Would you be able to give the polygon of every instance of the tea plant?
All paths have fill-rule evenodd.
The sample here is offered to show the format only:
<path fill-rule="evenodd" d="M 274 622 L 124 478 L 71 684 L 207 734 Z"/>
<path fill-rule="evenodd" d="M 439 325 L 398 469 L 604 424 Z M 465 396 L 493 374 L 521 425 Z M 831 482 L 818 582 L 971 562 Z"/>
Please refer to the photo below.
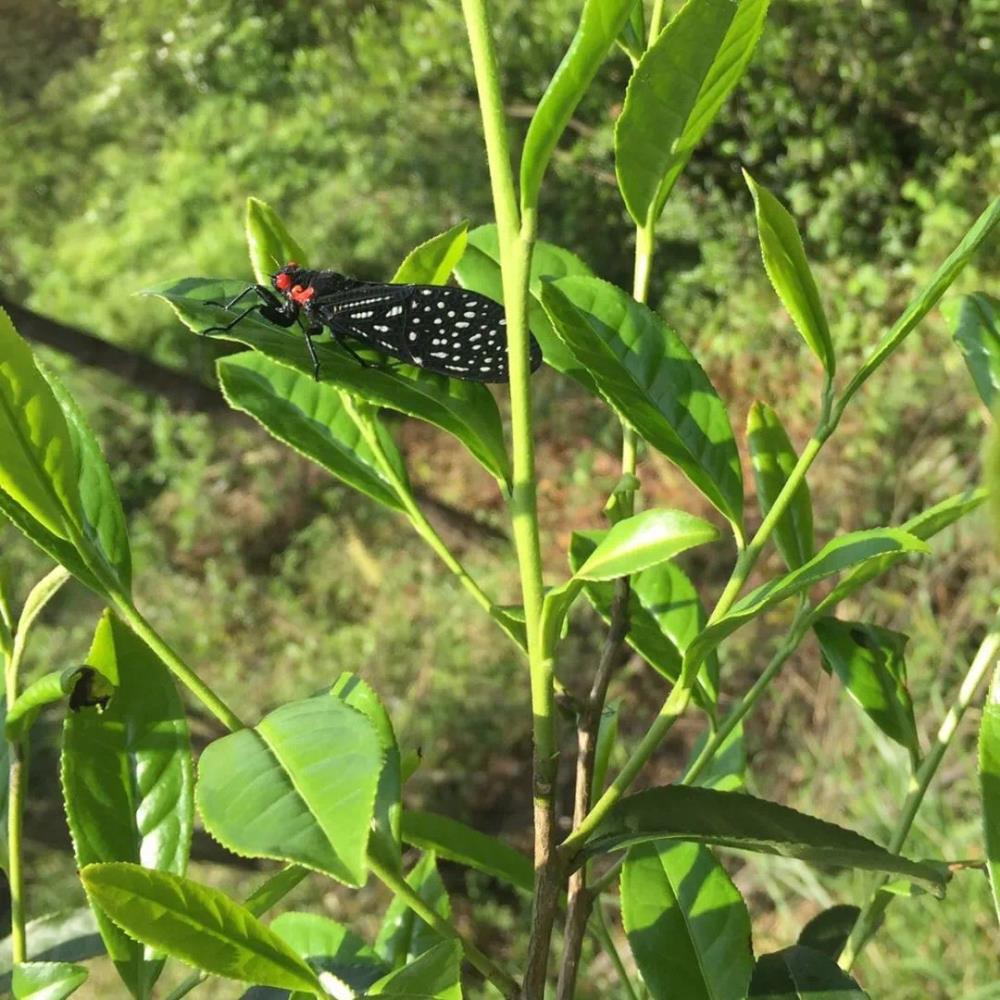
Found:
<path fill-rule="evenodd" d="M 485 386 L 356 358 L 335 343 L 318 342 L 319 379 L 302 337 L 252 311 L 234 326 L 225 305 L 247 282 L 186 277 L 155 289 L 189 328 L 249 347 L 218 362 L 221 391 L 277 438 L 411 525 L 526 662 L 533 717 L 534 858 L 448 817 L 405 808 L 405 782 L 419 762 L 401 752 L 385 705 L 363 678 L 348 672 L 249 723 L 236 714 L 150 624 L 135 602 L 126 522 L 97 442 L 70 396 L 0 313 L 0 511 L 57 563 L 16 612 L 7 589 L 0 589 L 0 643 L 5 661 L 8 778 L 4 858 L 12 895 L 13 994 L 69 997 L 87 978 L 76 919 L 45 924 L 44 945 L 34 946 L 25 909 L 22 828 L 31 726 L 44 705 L 67 700 L 62 747 L 63 796 L 81 877 L 104 945 L 129 994 L 149 998 L 166 961 L 176 958 L 197 970 L 169 996 L 179 999 L 211 975 L 301 996 L 460 997 L 463 961 L 503 996 L 573 998 L 588 933 L 620 971 L 622 996 L 733 998 L 864 995 L 850 971 L 894 897 L 946 891 L 950 877 L 1000 879 L 1000 679 L 984 710 L 980 754 L 987 863 L 911 859 L 902 853 L 909 829 L 962 717 L 998 661 L 1000 627 L 990 624 L 931 746 L 922 746 L 906 679 L 904 634 L 836 616 L 838 604 L 902 560 L 929 553 L 933 536 L 983 503 L 985 491 L 952 497 L 896 526 L 850 532 L 816 547 L 807 474 L 854 397 L 936 304 L 1000 219 L 1000 200 L 991 204 L 843 386 L 823 303 L 793 217 L 773 194 L 748 176 L 765 272 L 818 363 L 815 431 L 797 454 L 775 409 L 758 401 L 750 413 L 745 436 L 763 517 L 756 526 L 745 519 L 743 470 L 727 407 L 680 335 L 645 304 L 661 212 L 681 171 L 746 67 L 765 24 L 768 0 L 689 0 L 665 26 L 662 0 L 646 11 L 633 0 L 586 0 L 575 37 L 530 121 L 515 182 L 495 55 L 484 0 L 463 0 L 492 182 L 496 224 L 453 227 L 413 250 L 392 278 L 397 283 L 459 283 L 504 302 L 508 329 L 510 448 L 495 397 Z M 908 753 L 912 779 L 889 845 L 745 792 L 742 723 L 808 633 L 816 634 L 827 666 L 874 724 Z M 617 181 L 636 232 L 632 293 L 597 279 L 579 257 L 539 239 L 539 200 L 550 158 L 584 93 L 616 43 L 635 65 L 616 130 Z M 621 477 L 606 506 L 607 530 L 574 532 L 563 579 L 543 581 L 532 418 L 530 333 L 539 339 L 547 365 L 608 405 L 622 425 Z M 510 608 L 484 590 L 437 533 L 414 497 L 403 456 L 380 412 L 393 410 L 450 434 L 494 477 L 509 509 L 523 600 Z M 717 853 L 733 849 L 874 872 L 870 898 L 825 911 L 777 954 L 754 954 L 749 911 Z M 524 968 L 508 969 L 458 929 L 436 867 L 437 856 L 479 870 L 531 897 Z M 21 684 L 20 670 L 33 621 L 70 575 L 105 602 L 86 663 Z M 263 920 L 300 881 L 317 874 L 355 888 L 374 875 L 395 897 L 374 943 L 324 916 L 291 911 Z M 664 679 L 664 704 L 612 776 L 619 707 L 607 697 L 624 642 Z M 786 600 L 795 607 L 787 633 L 756 681 L 722 712 L 723 640 Z M 196 812 L 207 832 L 234 854 L 278 862 L 281 866 L 241 903 L 184 876 Z M 956 337 L 988 405 L 1000 384 L 996 301 L 978 294 L 954 305 Z M 273 208 L 251 198 L 246 218 L 251 269 L 261 284 L 285 262 L 335 267 L 333 248 L 316 258 L 296 243 Z M 658 450 L 719 513 L 713 522 L 682 509 L 644 508 L 635 464 L 640 447 Z M 583 598 L 609 623 L 586 693 L 566 689 L 558 658 L 573 604 Z M 645 766 L 682 714 L 702 718 L 705 734 L 677 783 L 632 791 Z M 726 533 L 737 550 L 730 577 L 708 612 L 675 557 Z M 201 752 L 196 774 L 177 680 L 230 731 Z M 641 987 L 620 955 L 607 910 L 616 895 Z M 761 554 L 773 540 L 788 571 L 749 588 Z M 573 805 L 556 801 L 560 769 L 576 767 Z M 577 753 L 569 753 L 557 696 L 573 720 Z M 422 852 L 407 871 L 403 844 Z"/>

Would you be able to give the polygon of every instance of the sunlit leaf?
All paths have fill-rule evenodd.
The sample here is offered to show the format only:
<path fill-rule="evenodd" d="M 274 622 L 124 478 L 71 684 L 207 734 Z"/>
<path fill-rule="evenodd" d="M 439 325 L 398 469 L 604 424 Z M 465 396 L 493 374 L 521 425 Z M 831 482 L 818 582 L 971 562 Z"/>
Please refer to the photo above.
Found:
<path fill-rule="evenodd" d="M 268 286 L 270 275 L 289 263 L 294 262 L 302 266 L 308 266 L 307 254 L 289 233 L 283 222 L 271 206 L 259 199 L 250 196 L 246 206 L 246 236 L 251 263 L 256 281 Z"/>
<path fill-rule="evenodd" d="M 12 989 L 14 1000 L 64 1000 L 71 995 L 86 981 L 88 974 L 87 969 L 80 965 L 60 962 L 24 962 L 15 966 L 12 979 Z"/>
<path fill-rule="evenodd" d="M 942 309 L 952 329 L 954 339 L 961 349 L 967 367 L 980 397 L 991 412 L 995 407 L 1000 390 L 1000 300 L 986 293 L 975 293 L 945 302 Z"/>
<path fill-rule="evenodd" d="M 411 251 L 400 265 L 392 279 L 392 283 L 431 284 L 445 284 L 464 253 L 467 245 L 468 237 L 468 222 L 463 222 L 435 236 L 421 244 Z"/>
<path fill-rule="evenodd" d="M 367 996 L 395 996 L 412 1000 L 462 1000 L 460 976 L 462 951 L 458 941 L 441 942 L 409 964 L 385 977 L 369 989 Z"/>

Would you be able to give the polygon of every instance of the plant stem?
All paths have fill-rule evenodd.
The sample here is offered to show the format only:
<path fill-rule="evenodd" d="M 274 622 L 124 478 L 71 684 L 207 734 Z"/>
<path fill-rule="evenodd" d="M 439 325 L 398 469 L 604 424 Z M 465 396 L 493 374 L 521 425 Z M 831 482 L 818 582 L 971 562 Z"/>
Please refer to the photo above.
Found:
<path fill-rule="evenodd" d="M 540 626 L 543 592 L 532 435 L 529 342 L 527 312 L 530 269 L 536 229 L 536 206 L 526 203 L 522 219 L 519 215 L 496 60 L 485 0 L 462 0 L 479 98 L 498 233 L 504 300 L 507 320 L 512 438 L 513 480 L 510 510 L 525 613 L 533 720 L 533 783 L 536 885 L 523 995 L 531 1000 L 543 996 L 553 923 L 558 907 L 561 877 L 554 847 L 554 800 L 558 765 L 552 651 L 543 648 Z"/>
<path fill-rule="evenodd" d="M 609 957 L 614 965 L 624 988 L 630 1000 L 640 1000 L 615 943 L 610 929 L 607 924 L 601 901 L 598 899 L 594 908 L 594 915 L 591 925 L 597 938 L 605 952 Z"/>
<path fill-rule="evenodd" d="M 649 25 L 647 48 L 651 46 L 655 41 L 659 34 L 661 29 L 664 10 L 664 0 L 654 0 Z"/>
<path fill-rule="evenodd" d="M 11 912 L 11 956 L 14 964 L 27 961 L 26 914 L 22 843 L 24 795 L 27 782 L 27 756 L 23 741 L 18 741 L 9 745 L 10 762 L 9 775 L 7 831 L 8 847 L 8 874 Z"/>
<path fill-rule="evenodd" d="M 983 681 L 996 665 L 1000 648 L 1000 616 L 998 616 L 976 654 L 962 682 L 954 702 L 942 722 L 933 745 L 914 776 L 899 819 L 887 849 L 894 854 L 900 853 L 930 784 L 955 736 L 960 722 Z M 874 935 L 893 896 L 879 887 L 857 918 L 839 961 L 842 968 L 849 971 L 868 942 Z"/>
<path fill-rule="evenodd" d="M 473 944 L 462 936 L 455 927 L 437 913 L 392 866 L 382 863 L 369 851 L 368 864 L 375 876 L 418 916 L 442 937 L 459 941 L 468 961 L 508 998 L 516 997 L 520 991 L 516 981 L 497 966 Z"/>
<path fill-rule="evenodd" d="M 158 656 L 176 678 L 188 688 L 209 711 L 219 719 L 228 730 L 235 731 L 245 728 L 244 723 L 178 655 L 155 630 L 126 596 L 114 592 L 111 597 L 118 612 L 130 627 Z"/>

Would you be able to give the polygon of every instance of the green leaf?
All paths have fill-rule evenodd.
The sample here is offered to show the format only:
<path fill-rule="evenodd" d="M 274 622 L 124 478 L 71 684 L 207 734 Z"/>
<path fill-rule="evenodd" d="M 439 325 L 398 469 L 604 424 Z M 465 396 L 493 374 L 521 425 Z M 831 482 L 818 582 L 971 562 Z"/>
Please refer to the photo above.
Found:
<path fill-rule="evenodd" d="M 89 895 L 108 916 L 132 937 L 208 973 L 244 982 L 317 993 L 320 985 L 311 969 L 281 938 L 221 892 L 176 875 L 146 869 L 134 864 L 111 863 L 86 866 L 79 874 Z"/>
<path fill-rule="evenodd" d="M 405 366 L 398 368 L 364 367 L 334 343 L 314 343 L 322 368 L 321 381 L 360 397 L 375 406 L 389 408 L 426 421 L 456 436 L 489 472 L 506 484 L 510 473 L 500 417 L 494 397 L 485 385 L 452 379 Z M 185 324 L 196 332 L 226 320 L 233 315 L 208 301 L 228 301 L 239 288 L 239 282 L 193 278 L 171 283 L 149 292 L 166 300 Z M 312 365 L 302 337 L 252 314 L 227 333 L 216 333 L 211 336 L 234 340 L 257 350 L 278 363 L 312 377 Z"/>
<path fill-rule="evenodd" d="M 839 968 L 835 962 L 823 953 L 801 945 L 797 945 L 779 952 L 759 957 L 755 968 L 748 996 L 749 1000 L 863 1000 L 867 997 L 854 980 Z"/>
<path fill-rule="evenodd" d="M 21 962 L 14 968 L 12 985 L 14 1000 L 63 1000 L 75 992 L 87 979 L 88 971 L 83 966 L 59 962 Z"/>
<path fill-rule="evenodd" d="M 639 226 L 655 223 L 676 180 L 692 152 L 742 74 L 759 36 L 767 6 L 766 2 L 744 3 L 743 17 L 736 18 L 737 5 L 729 0 L 689 0 L 675 15 L 640 60 L 630 80 L 623 108 L 615 130 L 615 150 L 618 181 L 627 209 Z"/>
<path fill-rule="evenodd" d="M 737 723 L 699 775 L 691 784 L 726 792 L 742 791 L 745 785 L 747 765 L 747 754 L 742 723 Z M 690 755 L 690 762 L 697 760 L 709 737 L 711 731 L 705 731 L 693 745 Z"/>
<path fill-rule="evenodd" d="M 633 0 L 631 11 L 616 41 L 634 63 L 638 62 L 645 50 L 645 38 L 646 34 L 644 10 L 644 6 L 641 0 Z"/>
<path fill-rule="evenodd" d="M 395 996 L 413 1000 L 462 1000 L 460 977 L 462 950 L 458 941 L 448 941 L 437 945 L 403 968 L 395 971 L 376 983 L 369 991 L 367 996 Z"/>
<path fill-rule="evenodd" d="M 994 672 L 988 696 L 984 705 L 979 736 L 979 773 L 987 866 L 997 916 L 1000 921 L 1000 665 Z"/>
<path fill-rule="evenodd" d="M 684 650 L 704 628 L 707 617 L 696 589 L 684 573 L 673 562 L 665 562 L 631 577 L 628 610 L 629 628 L 625 640 L 655 670 L 673 683 L 679 678 Z M 717 655 L 710 653 L 700 673 L 694 695 L 697 704 L 710 714 L 717 699 L 719 664 Z M 570 545 L 570 564 L 574 571 L 586 560 L 607 532 L 603 531 L 573 532 Z M 584 585 L 587 598 L 605 621 L 610 624 L 614 595 L 614 584 L 594 582 Z"/>
<path fill-rule="evenodd" d="M 601 395 L 637 433 L 679 466 L 690 481 L 741 531 L 743 496 L 741 465 L 725 407 L 700 365 L 674 332 L 656 314 L 618 288 L 594 278 L 569 277 L 545 284 L 541 298 L 561 338 L 591 375 Z"/>
<path fill-rule="evenodd" d="M 1000 219 L 1000 197 L 996 197 L 979 217 L 955 249 L 937 270 L 930 280 L 917 294 L 851 380 L 838 403 L 838 408 L 842 409 L 866 380 L 884 361 L 937 303 L 969 261 L 979 247 L 990 235 Z"/>
<path fill-rule="evenodd" d="M 663 842 L 639 845 L 628 850 L 621 876 L 622 921 L 637 965 L 653 1000 L 744 1000 L 754 964 L 750 943 L 750 918 L 741 895 L 710 850 L 700 844 Z"/>
<path fill-rule="evenodd" d="M 961 349 L 967 367 L 980 397 L 991 412 L 995 407 L 1000 388 L 1000 301 L 987 293 L 974 293 L 950 300 L 943 305 L 942 309 L 951 326 L 954 339 Z"/>
<path fill-rule="evenodd" d="M 806 343 L 821 362 L 830 377 L 834 374 L 836 366 L 834 349 L 826 317 L 795 221 L 791 215 L 770 191 L 758 184 L 744 169 L 743 173 L 754 200 L 758 233 L 764 265 L 771 283 Z"/>
<path fill-rule="evenodd" d="M 126 519 L 106 461 L 95 436 L 76 402 L 53 372 L 39 365 L 64 413 L 76 459 L 76 472 L 82 517 L 82 527 L 106 566 L 113 572 L 122 593 L 131 594 L 132 566 Z"/>
<path fill-rule="evenodd" d="M 769 513 L 797 462 L 797 456 L 778 415 L 767 405 L 758 401 L 752 405 L 747 417 L 747 436 L 757 488 L 758 500 L 762 515 Z M 787 566 L 793 570 L 805 563 L 814 554 L 813 519 L 812 504 L 807 482 L 803 479 L 774 530 L 774 540 Z"/>
<path fill-rule="evenodd" d="M 832 540 L 804 565 L 755 589 L 734 604 L 729 612 L 703 631 L 688 649 L 685 658 L 686 662 L 700 662 L 701 657 L 718 646 L 721 641 L 744 624 L 781 602 L 806 590 L 827 577 L 886 555 L 902 556 L 909 553 L 926 553 L 930 551 L 928 546 L 916 536 L 900 529 L 883 528 L 849 533 Z"/>
<path fill-rule="evenodd" d="M 603 581 L 633 574 L 666 561 L 688 549 L 715 540 L 720 536 L 718 530 L 708 522 L 696 516 L 680 510 L 651 509 L 620 521 L 612 527 L 575 574 L 578 578 L 593 581 Z"/>
<path fill-rule="evenodd" d="M 4 727 L 6 741 L 16 742 L 24 738 L 36 719 L 38 714 L 45 705 L 61 700 L 67 695 L 68 691 L 64 684 L 65 671 L 53 671 L 37 679 L 24 689 L 7 712 Z"/>
<path fill-rule="evenodd" d="M 307 254 L 291 236 L 282 221 L 270 205 L 254 197 L 248 197 L 246 208 L 246 235 L 250 259 L 256 282 L 270 287 L 270 276 L 282 267 L 293 261 L 303 266 L 308 266 Z"/>
<path fill-rule="evenodd" d="M 17 333 L 6 312 L 0 309 L 0 442 L 0 489 L 47 531 L 65 540 L 71 536 L 66 522 L 80 523 L 80 514 L 75 453 L 65 417 L 49 385 L 38 369 L 29 346 Z"/>
<path fill-rule="evenodd" d="M 72 963 L 83 961 L 104 954 L 104 945 L 99 933 L 93 911 L 86 906 L 58 911 L 27 922 L 26 931 L 29 959 L 33 961 Z M 12 940 L 8 936 L 0 944 L 0 991 L 10 991 L 12 987 Z"/>
<path fill-rule="evenodd" d="M 835 963 L 838 959 L 843 949 L 861 911 L 859 907 L 846 904 L 839 904 L 827 908 L 808 921 L 800 933 L 797 944 L 822 952 Z"/>
<path fill-rule="evenodd" d="M 352 989 L 360 993 L 391 971 L 363 940 L 347 928 L 326 917 L 311 913 L 285 912 L 270 922 L 269 928 L 280 937 L 318 973 L 331 974 Z"/>
<path fill-rule="evenodd" d="M 442 938 L 404 902 L 398 897 L 394 897 L 387 909 L 375 943 L 375 951 L 392 967 L 400 967 L 439 944 Z M 449 897 L 438 872 L 434 853 L 429 851 L 424 853 L 412 870 L 406 875 L 406 880 L 430 909 L 450 922 L 452 914 Z"/>
<path fill-rule="evenodd" d="M 901 874 L 924 880 L 939 887 L 948 881 L 944 866 L 914 861 L 895 855 L 857 833 L 775 803 L 744 794 L 691 786 L 673 785 L 649 789 L 620 799 L 592 834 L 577 859 L 580 864 L 588 858 L 654 840 L 683 840 L 735 849 L 801 859 L 809 863 Z"/>
<path fill-rule="evenodd" d="M 537 204 L 542 180 L 553 152 L 573 113 L 623 28 L 635 4 L 635 0 L 585 0 L 579 24 L 569 47 L 538 104 L 529 126 L 522 154 L 520 176 L 521 203 L 523 208 L 534 208 Z"/>
<path fill-rule="evenodd" d="M 384 755 L 377 730 L 366 716 L 335 697 L 321 696 L 285 704 L 263 718 L 256 727 L 235 732 L 211 743 L 200 757 L 196 801 L 206 828 L 224 846 L 238 855 L 291 861 L 324 872 L 349 885 L 362 885 L 366 875 L 366 850 Z"/>
<path fill-rule="evenodd" d="M 389 715 L 375 691 L 355 674 L 344 671 L 332 686 L 330 693 L 367 717 L 378 735 L 384 759 L 377 790 L 373 822 L 373 835 L 381 839 L 383 847 L 382 857 L 391 858 L 397 868 L 401 868 L 401 836 L 400 832 L 402 808 L 401 800 L 402 782 L 400 751 Z"/>
<path fill-rule="evenodd" d="M 252 416 L 274 436 L 360 492 L 395 510 L 403 509 L 395 490 L 385 477 L 355 422 L 344 407 L 338 390 L 256 352 L 250 351 L 221 358 L 217 366 L 222 391 L 231 406 Z M 379 424 L 383 446 L 402 471 L 402 461 L 388 432 Z"/>
<path fill-rule="evenodd" d="M 133 862 L 177 874 L 185 871 L 193 828 L 193 766 L 184 709 L 168 671 L 151 650 L 111 613 L 106 611 L 97 625 L 87 664 L 114 683 L 118 690 L 103 713 L 90 708 L 69 713 L 64 723 L 61 768 L 64 801 L 78 866 L 114 861 Z M 144 996 L 158 975 L 162 962 L 147 954 L 98 911 L 98 923 L 108 951 L 125 983 L 136 996 Z"/>
<path fill-rule="evenodd" d="M 511 847 L 456 820 L 428 812 L 404 810 L 402 821 L 402 837 L 405 842 L 427 851 L 434 851 L 439 856 L 485 873 L 531 893 L 534 887 L 534 868 L 530 858 Z"/>
<path fill-rule="evenodd" d="M 448 279 L 466 250 L 468 238 L 468 221 L 463 222 L 426 241 L 411 251 L 400 265 L 392 279 L 392 283 L 431 284 L 443 285 L 447 283 Z"/>
<path fill-rule="evenodd" d="M 529 286 L 528 321 L 530 329 L 540 344 L 546 365 L 573 378 L 595 395 L 597 391 L 592 379 L 556 334 L 540 301 L 543 277 L 557 278 L 570 275 L 591 276 L 591 268 L 569 251 L 544 241 L 536 241 L 532 257 Z M 456 270 L 456 276 L 463 286 L 486 295 L 499 302 L 503 302 L 502 278 L 499 262 L 499 244 L 496 226 L 491 224 L 477 228 L 469 234 L 469 245 Z"/>
<path fill-rule="evenodd" d="M 826 663 L 840 679 L 852 697 L 879 728 L 890 738 L 908 750 L 913 760 L 919 760 L 920 749 L 912 702 L 907 686 L 904 653 L 908 639 L 906 635 L 869 624 L 826 617 L 814 622 L 814 628 Z"/>

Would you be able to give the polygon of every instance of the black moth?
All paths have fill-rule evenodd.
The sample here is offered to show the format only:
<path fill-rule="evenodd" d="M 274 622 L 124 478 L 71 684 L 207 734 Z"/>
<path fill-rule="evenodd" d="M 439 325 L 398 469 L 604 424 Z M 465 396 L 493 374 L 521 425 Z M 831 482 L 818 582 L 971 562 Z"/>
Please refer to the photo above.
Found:
<path fill-rule="evenodd" d="M 432 285 L 389 284 L 357 280 L 329 270 L 308 270 L 291 262 L 270 277 L 273 289 L 253 284 L 225 305 L 229 309 L 253 293 L 260 300 L 242 311 L 227 325 L 208 328 L 204 333 L 230 330 L 253 311 L 276 325 L 290 327 L 300 320 L 317 379 L 321 368 L 311 339 L 328 329 L 338 343 L 363 365 L 369 365 L 352 348 L 351 341 L 411 365 L 458 379 L 496 383 L 508 381 L 506 322 L 502 306 L 484 295 L 456 287 Z M 543 360 L 539 346 L 532 336 L 530 343 L 531 371 L 537 370 Z"/>

